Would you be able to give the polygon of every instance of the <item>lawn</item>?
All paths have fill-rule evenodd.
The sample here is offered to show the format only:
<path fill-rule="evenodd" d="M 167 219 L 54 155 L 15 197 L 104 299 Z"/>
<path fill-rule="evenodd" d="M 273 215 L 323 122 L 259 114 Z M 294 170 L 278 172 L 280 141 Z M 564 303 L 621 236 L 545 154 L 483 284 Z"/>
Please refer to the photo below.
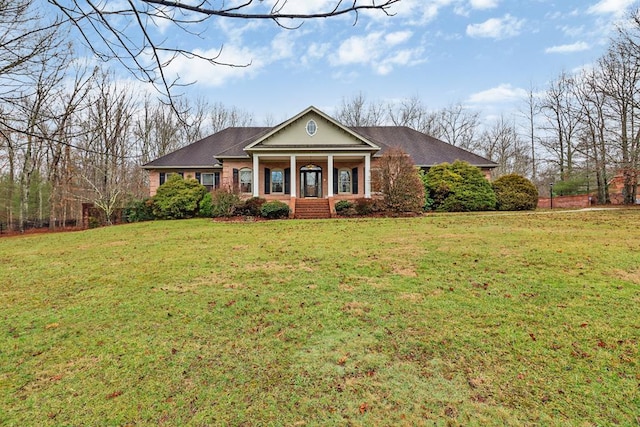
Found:
<path fill-rule="evenodd" d="M 360 426 L 383 425 L 638 425 L 640 416 L 640 210 L 521 214 L 433 215 L 421 218 L 221 223 L 208 220 L 161 221 L 67 233 L 0 238 L 0 425 L 211 425 Z"/>

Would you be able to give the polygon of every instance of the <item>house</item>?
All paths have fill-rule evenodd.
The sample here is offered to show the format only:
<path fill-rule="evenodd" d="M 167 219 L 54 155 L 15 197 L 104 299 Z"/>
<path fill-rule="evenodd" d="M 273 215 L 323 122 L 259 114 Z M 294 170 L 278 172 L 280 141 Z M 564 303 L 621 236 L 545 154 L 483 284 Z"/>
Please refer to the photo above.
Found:
<path fill-rule="evenodd" d="M 150 195 L 154 195 L 170 174 L 177 173 L 185 177 L 194 178 L 211 190 L 219 188 L 232 188 L 240 192 L 243 197 L 260 197 L 270 200 L 280 200 L 289 204 L 293 212 L 307 201 L 320 199 L 332 212 L 335 200 L 369 198 L 376 192 L 372 180 L 378 159 L 391 147 L 399 147 L 408 154 L 416 165 L 426 170 L 434 165 L 457 160 L 465 161 L 484 170 L 487 175 L 496 166 L 494 162 L 409 128 L 396 126 L 354 127 L 345 126 L 316 108 L 312 106 L 275 127 L 244 127 L 228 128 L 143 165 L 149 171 Z"/>

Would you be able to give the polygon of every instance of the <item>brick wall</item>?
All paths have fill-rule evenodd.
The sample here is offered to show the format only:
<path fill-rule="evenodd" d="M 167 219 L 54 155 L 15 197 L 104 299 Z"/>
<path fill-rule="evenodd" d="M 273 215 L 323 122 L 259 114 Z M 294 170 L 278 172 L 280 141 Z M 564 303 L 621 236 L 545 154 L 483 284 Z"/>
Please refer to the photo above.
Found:
<path fill-rule="evenodd" d="M 591 206 L 591 200 L 589 195 L 579 195 L 575 196 L 553 196 L 553 208 L 585 208 Z M 550 208 L 550 198 L 539 198 L 537 207 L 541 209 Z"/>

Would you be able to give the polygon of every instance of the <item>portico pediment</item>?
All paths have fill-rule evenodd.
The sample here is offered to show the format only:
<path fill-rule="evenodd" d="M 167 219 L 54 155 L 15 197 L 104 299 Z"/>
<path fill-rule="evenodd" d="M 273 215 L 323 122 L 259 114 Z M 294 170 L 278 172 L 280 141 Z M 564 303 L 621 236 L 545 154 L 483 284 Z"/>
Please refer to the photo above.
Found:
<path fill-rule="evenodd" d="M 354 152 L 376 152 L 381 149 L 377 145 L 337 122 L 314 107 L 310 107 L 303 112 L 289 120 L 275 127 L 269 132 L 244 148 L 244 152 L 279 152 L 286 151 L 291 152 L 324 151 L 343 152 L 349 151 Z"/>

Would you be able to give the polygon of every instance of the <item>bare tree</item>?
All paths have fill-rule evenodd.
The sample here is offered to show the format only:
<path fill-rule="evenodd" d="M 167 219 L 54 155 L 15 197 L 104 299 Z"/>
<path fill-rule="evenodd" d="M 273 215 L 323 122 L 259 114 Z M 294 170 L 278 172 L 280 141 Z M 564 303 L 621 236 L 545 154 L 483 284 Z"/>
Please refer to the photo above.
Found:
<path fill-rule="evenodd" d="M 606 95 L 599 89 L 603 77 L 600 69 L 584 72 L 577 80 L 577 88 L 578 98 L 581 108 L 581 119 L 582 125 L 581 136 L 584 140 L 585 157 L 587 162 L 586 168 L 588 172 L 591 166 L 595 171 L 596 185 L 598 202 L 603 205 L 611 202 L 610 198 L 608 178 L 608 167 L 611 162 L 610 157 L 610 150 L 608 124 L 606 112 Z"/>
<path fill-rule="evenodd" d="M 437 121 L 437 113 L 429 112 L 422 102 L 417 96 L 414 96 L 403 100 L 399 103 L 391 103 L 388 107 L 388 115 L 391 122 L 396 126 L 406 126 L 439 139 L 441 130 Z"/>
<path fill-rule="evenodd" d="M 369 102 L 366 98 L 363 93 L 360 93 L 348 99 L 343 98 L 341 106 L 336 114 L 336 119 L 347 126 L 359 127 L 362 126 L 378 126 L 384 124 L 385 120 L 385 109 L 382 103 Z"/>
<path fill-rule="evenodd" d="M 130 178 L 137 166 L 137 157 L 134 151 L 134 142 L 132 129 L 135 101 L 128 87 L 121 87 L 113 82 L 113 77 L 107 73 L 103 73 L 97 83 L 96 90 L 88 95 L 89 108 L 81 123 L 85 131 L 80 143 L 79 160 L 82 179 L 86 185 L 86 193 L 79 196 L 92 202 L 104 212 L 106 222 L 110 223 L 115 209 L 121 205 L 135 181 Z"/>
<path fill-rule="evenodd" d="M 527 138 L 530 144 L 531 164 L 531 176 L 534 183 L 537 179 L 537 174 L 536 141 L 536 117 L 539 113 L 540 109 L 536 95 L 532 86 L 527 93 L 526 101 L 526 110 L 525 115 L 527 122 Z"/>
<path fill-rule="evenodd" d="M 474 148 L 476 142 L 477 132 L 479 125 L 479 113 L 468 110 L 462 104 L 458 103 L 445 108 L 439 111 L 437 117 L 439 137 L 450 144 L 456 146 L 469 150 Z"/>
<path fill-rule="evenodd" d="M 360 12 L 376 10 L 388 15 L 392 14 L 391 7 L 402 0 L 361 1 L 357 0 L 338 0 L 326 2 L 318 12 L 298 13 L 290 6 L 288 0 L 265 2 L 261 0 L 245 0 L 241 2 L 210 1 L 188 2 L 169 0 L 147 0 L 119 2 L 70 0 L 47 0 L 54 5 L 79 32 L 83 40 L 102 61 L 116 60 L 141 81 L 153 83 L 162 94 L 171 98 L 172 88 L 181 84 L 178 80 L 169 81 L 164 71 L 177 57 L 200 58 L 213 65 L 234 66 L 249 66 L 250 58 L 246 64 L 229 64 L 219 60 L 222 48 L 217 55 L 204 56 L 191 49 L 183 49 L 182 37 L 155 36 L 151 28 L 155 24 L 169 25 L 186 37 L 197 37 L 207 30 L 206 24 L 212 19 L 235 20 L 258 20 L 271 21 L 283 28 L 297 29 L 304 21 L 353 14 L 356 22 Z"/>
<path fill-rule="evenodd" d="M 613 42 L 607 53 L 600 62 L 603 75 L 603 81 L 602 90 L 609 100 L 609 107 L 617 125 L 616 138 L 620 155 L 619 167 L 622 171 L 624 184 L 623 191 L 624 203 L 629 204 L 635 203 L 640 171 L 640 45 L 640 13 L 636 12 L 633 16 L 634 27 L 621 29 L 619 38 Z"/>
<path fill-rule="evenodd" d="M 479 148 L 484 156 L 497 163 L 498 165 L 492 172 L 495 177 L 513 173 L 521 175 L 527 175 L 530 170 L 531 160 L 528 154 L 528 150 L 525 144 L 519 137 L 514 124 L 508 123 L 502 115 L 493 125 L 482 133 L 479 143 Z"/>
<path fill-rule="evenodd" d="M 51 49 L 51 40 L 57 28 L 60 24 L 59 20 L 48 21 L 43 18 L 31 0 L 18 0 L 14 1 L 0 1 L 0 77 L 3 81 L 0 85 L 0 92 L 4 98 L 16 91 L 20 91 L 25 82 L 22 78 L 30 74 L 29 70 L 35 60 L 37 64 L 39 56 Z"/>
<path fill-rule="evenodd" d="M 222 130 L 228 127 L 243 127 L 252 125 L 253 121 L 253 115 L 250 113 L 236 107 L 228 107 L 220 103 L 215 103 L 210 107 L 209 116 L 210 130 L 214 133 Z"/>
<path fill-rule="evenodd" d="M 579 111 L 576 98 L 574 77 L 564 72 L 550 84 L 541 103 L 541 108 L 548 122 L 544 129 L 549 135 L 546 141 L 541 142 L 543 146 L 554 155 L 554 161 L 559 170 L 561 180 L 566 181 L 571 178 L 576 161 L 575 157 L 578 152 Z"/>

